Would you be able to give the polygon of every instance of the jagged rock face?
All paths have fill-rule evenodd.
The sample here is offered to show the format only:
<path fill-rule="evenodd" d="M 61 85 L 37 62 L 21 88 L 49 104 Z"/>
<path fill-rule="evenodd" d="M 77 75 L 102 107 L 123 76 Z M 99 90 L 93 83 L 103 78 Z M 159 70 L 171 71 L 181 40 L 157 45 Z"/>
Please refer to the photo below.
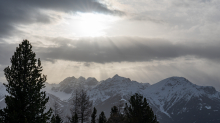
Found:
<path fill-rule="evenodd" d="M 64 111 L 63 118 L 70 113 L 69 110 L 71 106 L 71 99 L 73 98 L 75 90 L 85 89 L 90 97 L 91 101 L 93 101 L 93 105 L 98 109 L 98 114 L 103 110 L 108 117 L 111 107 L 120 103 L 118 102 L 126 103 L 132 94 L 139 93 L 146 97 L 155 114 L 157 115 L 158 120 L 162 123 L 220 123 L 220 93 L 216 91 L 214 87 L 208 86 L 199 86 L 192 83 L 186 79 L 182 77 L 171 77 L 163 80 L 155 84 L 151 85 L 147 83 L 141 83 L 134 81 L 132 81 L 128 78 L 121 77 L 115 74 L 115 76 L 106 80 L 99 82 L 94 78 L 89 78 L 85 79 L 84 77 L 74 78 L 76 77 L 68 77 L 58 84 L 52 84 L 46 83 L 46 88 L 42 89 L 47 92 L 50 97 L 47 107 L 51 107 L 55 99 L 58 99 L 62 109 Z M 4 95 L 8 92 L 2 90 L 6 89 L 0 85 L 0 94 Z M 4 98 L 0 98 L 0 107 L 5 107 Z"/>

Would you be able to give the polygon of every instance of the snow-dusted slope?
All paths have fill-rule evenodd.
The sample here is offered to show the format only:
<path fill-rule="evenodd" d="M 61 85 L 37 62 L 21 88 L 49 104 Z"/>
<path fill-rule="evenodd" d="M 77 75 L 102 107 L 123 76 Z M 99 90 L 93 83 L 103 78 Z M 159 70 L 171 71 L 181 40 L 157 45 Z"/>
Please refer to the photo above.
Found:
<path fill-rule="evenodd" d="M 148 86 L 151 84 L 145 84 L 139 83 L 135 81 L 132 81 L 128 78 L 121 77 L 117 75 L 116 75 L 112 78 L 110 78 L 106 80 L 100 82 L 102 83 L 100 84 L 91 90 L 89 93 L 91 100 L 93 100 L 93 101 L 95 105 L 106 100 L 111 97 L 118 95 L 120 95 L 123 99 L 124 97 L 126 98 L 129 94 L 129 96 L 135 93 L 139 93 L 143 90 Z"/>
<path fill-rule="evenodd" d="M 46 91 L 50 99 L 47 105 L 48 108 L 52 106 L 55 100 L 59 100 L 58 101 L 64 111 L 64 117 L 70 113 L 69 110 L 71 106 L 71 100 L 74 95 L 75 90 L 85 89 L 90 97 L 91 101 L 93 101 L 93 105 L 98 109 L 98 114 L 103 110 L 108 117 L 111 107 L 117 105 L 121 102 L 125 103 L 134 93 L 139 93 L 146 97 L 150 105 L 161 123 L 192 123 L 220 123 L 220 92 L 216 91 L 214 87 L 208 86 L 199 86 L 192 83 L 186 79 L 182 77 L 171 77 L 163 80 L 155 84 L 151 85 L 147 83 L 141 83 L 116 75 L 115 76 L 106 80 L 99 82 L 94 78 L 89 78 L 85 79 L 84 77 L 74 78 L 76 77 L 68 77 L 58 84 L 53 84 L 45 83 L 46 87 L 42 91 Z M 0 107 L 4 107 L 4 95 L 7 94 L 6 90 L 2 83 L 0 83 Z"/>
<path fill-rule="evenodd" d="M 210 86 L 199 86 L 194 84 L 190 82 L 186 79 L 182 77 L 172 77 L 163 80 L 147 88 L 143 91 L 144 95 L 149 98 L 152 103 L 159 105 L 161 105 L 159 100 L 165 100 L 168 102 L 172 101 L 172 105 L 171 106 L 180 100 L 183 99 L 186 101 L 188 101 L 193 97 L 199 97 L 205 95 L 206 95 L 211 98 L 220 98 L 219 92 L 216 91 L 214 87 Z M 175 97 L 175 100 L 172 99 Z"/>
<path fill-rule="evenodd" d="M 211 112 L 211 107 L 213 108 L 212 111 L 216 111 L 219 110 L 218 106 L 219 106 L 218 102 L 220 102 L 220 93 L 216 91 L 214 87 L 208 86 L 199 86 L 194 84 L 190 82 L 186 79 L 182 77 L 172 77 L 163 80 L 147 88 L 143 91 L 144 97 L 146 97 L 148 100 L 151 106 L 155 108 L 154 110 L 157 110 L 158 114 L 164 113 L 167 116 L 171 119 L 175 119 L 174 117 L 178 115 L 182 115 L 184 116 L 186 112 L 194 112 L 192 111 L 197 110 L 210 109 Z M 208 114 L 208 112 L 203 114 L 203 115 Z M 187 122 L 189 121 L 185 121 L 183 122 Z"/>

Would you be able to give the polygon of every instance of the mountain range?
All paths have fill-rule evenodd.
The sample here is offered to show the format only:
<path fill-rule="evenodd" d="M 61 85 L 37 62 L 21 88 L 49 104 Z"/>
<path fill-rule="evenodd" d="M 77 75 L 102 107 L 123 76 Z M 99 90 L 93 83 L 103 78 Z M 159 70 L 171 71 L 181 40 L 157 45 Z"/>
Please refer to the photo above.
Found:
<path fill-rule="evenodd" d="M 133 94 L 138 93 L 142 94 L 147 100 L 157 117 L 160 123 L 220 123 L 220 92 L 216 91 L 215 87 L 209 86 L 200 86 L 192 83 L 185 78 L 181 77 L 171 77 L 163 80 L 152 85 L 148 83 L 142 83 L 135 81 L 133 81 L 128 78 L 122 77 L 118 75 L 113 76 L 113 77 L 99 82 L 94 78 L 90 77 L 86 79 L 87 78 L 81 77 L 77 78 L 73 77 L 69 77 L 65 79 L 58 84 L 54 84 L 46 83 L 46 87 L 42 89 L 47 92 L 47 93 L 50 98 L 47 104 L 47 108 L 52 107 L 55 101 L 56 100 L 60 106 L 61 110 L 63 110 L 62 116 L 63 118 L 68 115 L 70 115 L 71 102 L 73 97 L 76 90 L 84 89 L 90 97 L 90 100 L 93 101 L 93 105 L 98 109 L 98 114 L 103 110 L 108 118 L 109 117 L 111 106 L 127 103 L 129 99 Z M 0 106 L 1 108 L 5 107 L 4 99 L 4 95 L 8 94 L 5 89 L 2 83 L 0 83 Z"/>

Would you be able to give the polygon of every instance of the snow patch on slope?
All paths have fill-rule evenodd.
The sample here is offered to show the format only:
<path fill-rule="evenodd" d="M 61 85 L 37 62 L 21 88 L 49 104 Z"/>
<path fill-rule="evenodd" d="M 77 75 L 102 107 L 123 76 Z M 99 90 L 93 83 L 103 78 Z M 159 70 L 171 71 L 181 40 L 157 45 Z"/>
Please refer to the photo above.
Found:
<path fill-rule="evenodd" d="M 135 81 L 131 81 L 129 78 L 125 78 L 120 76 L 116 74 L 113 78 L 109 78 L 103 81 L 101 81 L 99 85 L 98 85 L 89 92 L 89 94 L 92 101 L 93 99 L 94 104 L 96 104 L 104 101 L 113 96 L 119 95 L 123 98 L 127 97 L 129 94 L 129 97 L 135 93 L 142 93 L 142 90 L 149 86 L 149 84 L 141 84 Z"/>
<path fill-rule="evenodd" d="M 216 91 L 214 87 L 203 86 L 199 86 L 192 83 L 186 79 L 182 77 L 170 77 L 150 86 L 144 90 L 143 91 L 144 97 L 145 97 L 149 100 L 150 104 L 156 106 L 154 107 L 158 107 L 160 111 L 166 114 L 166 115 L 170 117 L 170 116 L 171 115 L 166 112 L 174 105 L 182 100 L 184 100 L 187 102 L 192 98 L 196 97 L 207 96 L 212 99 L 216 98 L 220 99 L 219 92 Z M 166 108 L 165 106 L 164 104 L 166 104 Z"/>

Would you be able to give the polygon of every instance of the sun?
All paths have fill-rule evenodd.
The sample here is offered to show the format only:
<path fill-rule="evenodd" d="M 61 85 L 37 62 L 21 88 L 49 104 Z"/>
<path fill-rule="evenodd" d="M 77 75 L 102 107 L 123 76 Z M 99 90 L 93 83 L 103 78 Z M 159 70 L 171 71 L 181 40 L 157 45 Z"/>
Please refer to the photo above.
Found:
<path fill-rule="evenodd" d="M 81 35 L 86 36 L 91 36 L 95 37 L 97 36 L 101 36 L 105 35 L 105 30 L 109 28 L 110 28 L 111 23 L 117 20 L 116 19 L 116 18 L 109 15 L 100 14 L 96 13 L 77 13 L 78 17 L 78 22 L 79 22 L 77 26 L 78 26 L 78 30 Z"/>

